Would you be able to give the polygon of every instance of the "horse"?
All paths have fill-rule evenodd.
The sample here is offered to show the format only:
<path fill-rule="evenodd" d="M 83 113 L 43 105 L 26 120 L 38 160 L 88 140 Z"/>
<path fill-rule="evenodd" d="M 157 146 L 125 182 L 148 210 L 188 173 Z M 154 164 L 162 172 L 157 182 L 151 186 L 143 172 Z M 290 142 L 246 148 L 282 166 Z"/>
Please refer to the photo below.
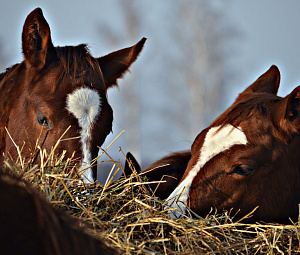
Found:
<path fill-rule="evenodd" d="M 284 97 L 277 96 L 280 80 L 280 72 L 276 66 L 271 66 L 269 70 L 264 73 L 252 84 L 239 94 L 233 104 L 197 136 L 191 147 L 191 157 L 179 183 L 175 188 L 171 185 L 169 190 L 173 190 L 166 200 L 167 204 L 166 208 L 173 217 L 181 217 L 190 210 L 191 216 L 195 215 L 206 216 L 213 208 L 220 212 L 224 210 L 230 211 L 237 219 L 252 222 L 262 221 L 267 222 L 286 222 L 290 219 L 298 220 L 300 197 L 300 132 L 300 86 L 296 87 L 291 93 Z"/>
<path fill-rule="evenodd" d="M 85 183 L 90 183 L 97 179 L 97 168 L 96 164 L 91 165 L 91 161 L 98 156 L 98 146 L 102 145 L 106 137 L 112 131 L 113 112 L 107 98 L 107 90 L 112 87 L 117 86 L 117 80 L 123 76 L 142 51 L 146 38 L 142 38 L 138 43 L 130 47 L 119 50 L 98 58 L 92 57 L 86 45 L 55 47 L 52 42 L 50 28 L 40 8 L 36 8 L 27 17 L 24 24 L 22 34 L 22 49 L 24 57 L 23 62 L 14 65 L 0 75 L 0 161 L 3 162 L 3 153 L 14 161 L 18 159 L 26 163 L 37 157 L 39 147 L 49 152 L 54 148 L 56 156 L 65 153 L 65 158 L 73 158 L 76 165 L 84 172 L 82 176 Z"/>
<path fill-rule="evenodd" d="M 31 184 L 1 167 L 0 170 L 0 199 L 1 203 L 0 212 L 0 253 L 3 254 L 58 254 L 92 254 L 119 254 L 116 250 L 110 247 L 102 240 L 89 235 L 87 227 L 82 227 L 77 219 L 54 207 L 33 188 Z"/>
<path fill-rule="evenodd" d="M 128 152 L 126 155 L 126 158 L 124 166 L 124 172 L 125 178 L 129 178 L 133 173 L 140 176 L 142 178 L 146 177 L 146 182 L 145 186 L 149 193 L 154 196 L 158 197 L 161 199 L 165 199 L 171 194 L 172 190 L 178 185 L 191 158 L 191 151 L 182 151 L 180 152 L 175 152 L 162 158 L 148 166 L 146 169 L 142 170 L 138 162 L 135 158 L 132 153 Z M 120 179 L 123 177 L 121 175 Z"/>

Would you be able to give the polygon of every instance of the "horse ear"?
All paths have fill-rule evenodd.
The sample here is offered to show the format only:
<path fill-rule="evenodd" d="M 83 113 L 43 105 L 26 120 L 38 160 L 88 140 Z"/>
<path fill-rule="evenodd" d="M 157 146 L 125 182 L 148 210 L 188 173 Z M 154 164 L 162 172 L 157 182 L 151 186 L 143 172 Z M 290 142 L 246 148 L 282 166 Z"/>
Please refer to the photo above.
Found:
<path fill-rule="evenodd" d="M 124 173 L 126 177 L 128 177 L 133 173 L 133 169 L 135 169 L 137 174 L 140 174 L 142 172 L 141 168 L 139 164 L 135 158 L 132 153 L 128 152 L 127 151 L 125 165 L 124 169 Z"/>
<path fill-rule="evenodd" d="M 98 62 L 102 71 L 107 88 L 111 87 L 112 86 L 117 85 L 117 79 L 122 77 L 124 73 L 128 70 L 130 66 L 137 58 L 143 48 L 146 38 L 142 38 L 137 44 L 131 47 L 119 50 L 111 53 L 98 59 Z"/>
<path fill-rule="evenodd" d="M 276 95 L 278 91 L 280 82 L 280 73 L 278 67 L 274 65 L 272 65 L 268 71 L 267 71 L 263 74 L 251 85 L 240 95 L 242 95 L 255 92 L 262 92 L 274 94 Z"/>
<path fill-rule="evenodd" d="M 300 86 L 296 87 L 291 93 L 284 98 L 281 99 L 275 109 L 274 118 L 274 123 L 276 123 L 282 132 L 286 134 L 289 138 L 294 133 L 300 131 Z"/>
<path fill-rule="evenodd" d="M 22 37 L 22 47 L 24 56 L 27 64 L 36 68 L 39 70 L 43 68 L 46 62 L 47 54 L 50 48 L 54 49 L 51 39 L 50 32 L 50 28 L 45 18 L 44 18 L 42 10 L 39 8 L 34 9 L 27 17 L 24 24 L 23 28 Z"/>
<path fill-rule="evenodd" d="M 285 102 L 285 119 L 288 121 L 298 130 L 300 129 L 300 86 L 299 86 L 293 90 L 288 96 L 283 99 L 283 102 Z"/>

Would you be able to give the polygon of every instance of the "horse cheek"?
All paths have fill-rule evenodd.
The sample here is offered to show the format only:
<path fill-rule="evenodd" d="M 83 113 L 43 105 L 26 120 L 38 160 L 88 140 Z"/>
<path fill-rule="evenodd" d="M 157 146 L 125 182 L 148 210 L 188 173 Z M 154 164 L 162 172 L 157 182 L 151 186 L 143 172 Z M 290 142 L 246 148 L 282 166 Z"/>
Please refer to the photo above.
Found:
<path fill-rule="evenodd" d="M 215 173 L 210 176 L 205 176 L 202 170 L 202 173 L 198 174 L 195 178 L 191 186 L 189 197 L 189 204 L 191 209 L 195 212 L 201 216 L 205 217 L 208 213 L 213 212 L 216 210 L 220 213 L 224 210 L 230 210 L 234 204 L 238 204 L 240 201 L 240 196 L 241 192 L 228 177 L 224 171 L 215 171 Z"/>
<path fill-rule="evenodd" d="M 30 152 L 28 145 L 29 143 L 28 138 L 26 138 L 26 131 L 30 140 L 31 136 L 30 135 L 32 130 L 28 129 L 28 125 L 27 123 L 29 120 L 28 115 L 30 111 L 26 112 L 20 104 L 16 104 L 13 110 L 11 111 L 8 123 L 7 124 L 6 146 L 5 153 L 7 156 L 11 156 L 12 159 L 16 161 L 19 156 L 19 151 L 23 146 L 22 154 L 23 157 L 28 157 Z M 33 142 L 32 138 L 30 142 Z M 24 142 L 25 146 L 23 148 Z"/>
<path fill-rule="evenodd" d="M 194 179 L 191 185 L 189 196 L 188 205 L 191 209 L 193 211 L 201 216 L 205 217 L 211 210 L 211 208 L 215 209 L 213 208 L 218 204 L 215 200 L 215 196 L 213 191 L 210 185 L 209 186 L 209 181 L 205 180 L 204 176 L 202 174 L 198 174 Z"/>

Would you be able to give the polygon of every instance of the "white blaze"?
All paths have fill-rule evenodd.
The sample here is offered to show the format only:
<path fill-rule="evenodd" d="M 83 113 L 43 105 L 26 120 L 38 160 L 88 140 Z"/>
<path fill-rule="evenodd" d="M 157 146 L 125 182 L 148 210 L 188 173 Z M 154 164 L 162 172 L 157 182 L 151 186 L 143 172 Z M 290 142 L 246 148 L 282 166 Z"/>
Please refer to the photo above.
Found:
<path fill-rule="evenodd" d="M 185 212 L 187 202 L 189 193 L 190 187 L 195 177 L 203 166 L 211 159 L 215 156 L 224 151 L 230 148 L 235 145 L 247 145 L 247 138 L 246 136 L 240 127 L 236 128 L 230 124 L 228 124 L 219 130 L 220 126 L 210 128 L 206 135 L 200 154 L 198 161 L 185 178 L 176 188 L 170 195 L 167 199 L 169 207 L 176 208 L 180 211 Z M 176 217 L 180 217 L 180 214 L 174 210 L 172 216 Z"/>
<path fill-rule="evenodd" d="M 89 146 L 90 141 L 91 137 L 91 131 L 92 125 L 101 110 L 101 104 L 99 95 L 96 91 L 89 88 L 80 88 L 75 90 L 70 94 L 69 94 L 67 98 L 66 105 L 67 110 L 71 113 L 77 118 L 80 128 L 81 141 L 83 157 L 82 162 L 82 169 L 88 167 L 92 159 L 91 156 L 91 152 Z M 92 171 L 90 168 L 85 171 L 84 176 L 84 183 L 89 183 L 94 181 L 93 178 Z"/>

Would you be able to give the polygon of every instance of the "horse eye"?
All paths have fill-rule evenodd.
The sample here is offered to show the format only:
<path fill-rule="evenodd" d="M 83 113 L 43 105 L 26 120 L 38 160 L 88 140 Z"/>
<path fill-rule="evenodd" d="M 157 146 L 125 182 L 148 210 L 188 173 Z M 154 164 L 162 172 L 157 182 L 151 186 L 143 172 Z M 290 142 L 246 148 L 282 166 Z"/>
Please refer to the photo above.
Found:
<path fill-rule="evenodd" d="M 246 165 L 239 165 L 237 166 L 230 172 L 233 173 L 244 176 L 250 175 L 254 170 L 250 167 Z"/>
<path fill-rule="evenodd" d="M 37 123 L 38 121 L 39 125 L 44 126 L 50 128 L 51 128 L 51 125 L 47 118 L 47 117 L 41 115 L 37 115 Z"/>

